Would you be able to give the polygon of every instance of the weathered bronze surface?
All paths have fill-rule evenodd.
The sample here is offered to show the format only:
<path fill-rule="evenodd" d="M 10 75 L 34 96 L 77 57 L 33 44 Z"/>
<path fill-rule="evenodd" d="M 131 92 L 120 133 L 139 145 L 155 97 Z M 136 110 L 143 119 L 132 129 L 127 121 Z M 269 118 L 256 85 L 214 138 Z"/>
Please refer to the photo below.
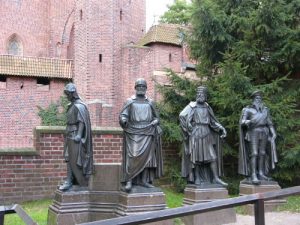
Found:
<path fill-rule="evenodd" d="M 257 185 L 262 183 L 262 181 L 269 181 L 272 179 L 267 176 L 272 168 L 273 170 L 277 162 L 276 143 L 275 145 L 276 133 L 271 118 L 269 110 L 263 103 L 261 91 L 254 91 L 251 96 L 253 100 L 252 104 L 243 108 L 239 124 L 240 128 L 240 132 L 239 133 L 240 137 L 239 160 L 239 173 L 246 176 L 248 181 L 249 182 Z"/>
<path fill-rule="evenodd" d="M 152 183 L 154 179 L 159 177 L 162 175 L 163 169 L 161 145 L 161 135 L 162 131 L 159 125 L 159 119 L 153 101 L 146 96 L 147 82 L 142 78 L 136 80 L 135 85 L 136 94 L 126 101 L 123 108 L 120 113 L 119 122 L 124 131 L 124 138 L 123 161 L 122 171 L 123 177 L 122 181 L 125 185 L 124 190 L 128 192 L 131 191 L 133 185 L 137 185 L 150 188 L 153 187 Z"/>
<path fill-rule="evenodd" d="M 227 133 L 225 129 L 218 121 L 214 115 L 213 111 L 207 102 L 207 88 L 201 85 L 197 90 L 196 102 L 190 102 L 179 115 L 180 123 L 183 132 L 184 140 L 184 151 L 182 161 L 182 176 L 186 178 L 188 182 L 199 186 L 211 188 L 219 185 L 223 187 L 228 185 L 218 177 L 222 175 L 223 170 L 222 165 L 222 150 L 220 144 L 220 137 L 225 138 Z"/>
<path fill-rule="evenodd" d="M 64 157 L 67 164 L 67 178 L 65 182 L 58 187 L 60 191 L 66 191 L 72 188 L 73 185 L 78 185 L 81 187 L 88 187 L 88 180 L 90 176 L 93 172 L 93 159 L 92 138 L 90 118 L 89 113 L 87 107 L 78 96 L 75 85 L 72 82 L 66 85 L 64 92 L 70 102 L 67 112 L 67 121 L 65 141 L 64 152 Z"/>

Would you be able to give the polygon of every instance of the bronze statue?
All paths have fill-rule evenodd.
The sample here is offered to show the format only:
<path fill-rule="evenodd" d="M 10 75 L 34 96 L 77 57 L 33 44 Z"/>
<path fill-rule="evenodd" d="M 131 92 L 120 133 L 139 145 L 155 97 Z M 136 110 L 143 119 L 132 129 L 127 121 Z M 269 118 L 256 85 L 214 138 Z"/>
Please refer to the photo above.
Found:
<path fill-rule="evenodd" d="M 149 188 L 153 187 L 152 183 L 155 178 L 159 178 L 162 174 L 163 166 L 162 162 L 161 139 L 161 129 L 159 125 L 159 119 L 153 102 L 146 97 L 147 83 L 143 78 L 136 79 L 135 86 L 136 94 L 127 100 L 120 114 L 119 122 L 124 131 L 123 166 L 123 183 L 125 183 L 125 191 L 130 192 L 133 185 L 140 185 Z"/>
<path fill-rule="evenodd" d="M 239 160 L 239 173 L 248 177 L 253 184 L 260 184 L 262 180 L 267 181 L 272 179 L 267 176 L 270 170 L 275 168 L 275 163 L 277 163 L 277 157 L 275 141 L 276 137 L 276 133 L 272 122 L 269 110 L 262 102 L 262 95 L 261 91 L 256 91 L 252 93 L 251 97 L 253 100 L 253 104 L 243 108 L 242 113 L 240 120 L 240 137 Z"/>
<path fill-rule="evenodd" d="M 196 102 L 190 102 L 179 115 L 180 123 L 183 132 L 184 140 L 184 151 L 182 161 L 182 176 L 186 178 L 188 182 L 196 185 L 209 186 L 212 184 L 218 184 L 222 186 L 227 186 L 227 184 L 218 177 L 223 173 L 222 162 L 222 153 L 220 143 L 220 137 L 225 138 L 227 134 L 225 129 L 218 121 L 214 115 L 213 111 L 207 102 L 207 88 L 201 85 L 197 90 Z"/>
<path fill-rule="evenodd" d="M 88 181 L 89 177 L 93 172 L 93 160 L 92 139 L 91 126 L 89 114 L 87 107 L 78 96 L 75 85 L 72 83 L 70 83 L 65 86 L 64 92 L 71 103 L 69 104 L 67 112 L 67 121 L 65 141 L 64 152 L 64 157 L 67 164 L 67 179 L 63 184 L 59 186 L 59 190 L 65 191 L 70 189 L 72 186 L 74 184 L 84 187 L 88 186 Z"/>

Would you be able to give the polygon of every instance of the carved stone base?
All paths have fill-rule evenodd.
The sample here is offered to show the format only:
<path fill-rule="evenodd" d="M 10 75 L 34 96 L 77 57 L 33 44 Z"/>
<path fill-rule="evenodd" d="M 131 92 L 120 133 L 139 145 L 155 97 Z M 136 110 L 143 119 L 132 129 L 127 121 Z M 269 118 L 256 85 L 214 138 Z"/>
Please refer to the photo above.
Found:
<path fill-rule="evenodd" d="M 248 180 L 244 180 L 240 182 L 239 191 L 241 196 L 246 195 L 265 192 L 272 191 L 280 190 L 281 188 L 276 181 L 264 181 L 259 185 L 255 185 L 248 182 L 246 181 Z M 265 201 L 265 212 L 270 212 L 275 211 L 277 207 L 281 205 L 286 203 L 286 199 L 275 199 L 273 200 Z M 242 209 L 245 214 L 253 215 L 254 213 L 254 205 L 250 204 L 248 205 L 242 206 Z"/>
<path fill-rule="evenodd" d="M 119 204 L 117 211 L 117 214 L 121 216 L 133 215 L 134 214 L 150 212 L 166 209 L 165 194 L 158 188 L 146 188 L 138 186 L 134 186 L 130 193 L 122 192 L 120 193 Z M 147 223 L 147 225 L 169 225 L 173 224 L 172 220 L 167 220 L 163 221 L 155 222 L 151 223 Z"/>
<path fill-rule="evenodd" d="M 69 191 L 63 192 L 56 189 L 53 204 L 49 207 L 48 214 L 48 225 L 73 225 L 81 223 L 107 219 L 116 217 L 116 210 L 119 200 L 119 186 L 120 164 L 95 164 L 95 174 L 90 178 L 89 187 L 84 188 L 76 186 L 73 186 Z"/>
<path fill-rule="evenodd" d="M 183 200 L 184 205 L 190 205 L 198 203 L 203 203 L 212 201 L 220 199 L 224 199 L 228 197 L 228 192 L 226 188 L 220 187 L 216 187 L 204 188 L 193 185 L 188 185 L 184 191 L 184 202 Z M 236 222 L 236 214 L 234 208 L 228 208 L 230 209 L 225 209 L 209 212 L 183 217 L 183 221 L 185 225 L 219 225 L 228 223 L 232 223 Z"/>

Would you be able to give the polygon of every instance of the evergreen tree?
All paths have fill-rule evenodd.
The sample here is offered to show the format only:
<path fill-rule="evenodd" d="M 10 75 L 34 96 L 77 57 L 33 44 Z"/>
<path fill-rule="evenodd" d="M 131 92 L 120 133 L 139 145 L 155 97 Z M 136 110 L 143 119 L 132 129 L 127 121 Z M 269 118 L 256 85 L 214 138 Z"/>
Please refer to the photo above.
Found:
<path fill-rule="evenodd" d="M 299 104 L 300 97 L 299 80 L 293 79 L 294 75 L 300 71 L 299 65 L 300 57 L 300 23 L 299 19 L 300 5 L 300 0 L 193 0 L 191 21 L 192 30 L 188 40 L 192 57 L 198 61 L 197 69 L 199 77 L 207 78 L 206 84 L 209 89 L 209 101 L 221 123 L 225 126 L 229 134 L 225 146 L 227 156 L 233 164 L 237 162 L 238 144 L 238 122 L 242 108 L 251 103 L 250 93 L 258 88 L 263 91 L 265 104 L 269 107 L 278 135 L 277 142 L 280 161 L 274 175 L 278 179 L 288 181 L 299 179 L 300 157 L 300 145 L 298 141 L 300 137 Z M 173 87 L 162 91 L 165 98 L 162 109 L 162 117 L 164 126 L 168 128 L 166 134 L 169 140 L 180 140 L 178 126 L 178 114 L 190 100 L 195 100 L 195 92 L 196 86 L 201 84 L 200 79 L 198 83 L 189 81 L 181 78 L 170 71 L 170 77 Z"/>

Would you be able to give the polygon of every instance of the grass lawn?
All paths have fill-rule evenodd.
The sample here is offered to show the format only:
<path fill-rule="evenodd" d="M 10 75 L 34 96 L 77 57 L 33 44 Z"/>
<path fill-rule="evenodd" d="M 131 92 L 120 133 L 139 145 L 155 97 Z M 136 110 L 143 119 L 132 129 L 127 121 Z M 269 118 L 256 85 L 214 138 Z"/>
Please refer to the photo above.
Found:
<path fill-rule="evenodd" d="M 48 209 L 49 205 L 53 202 L 49 199 L 45 199 L 43 200 L 25 202 L 21 204 L 22 208 L 27 212 L 32 219 L 40 225 L 47 225 L 47 221 Z M 177 193 L 170 188 L 162 188 L 166 196 L 166 200 L 168 208 L 174 208 L 182 206 L 183 198 L 183 193 Z M 287 211 L 291 212 L 300 213 L 300 195 L 296 196 L 291 196 L 287 198 L 287 204 L 284 205 L 278 208 L 279 211 Z M 22 221 L 17 214 L 10 214 L 5 216 L 4 225 L 26 225 Z M 175 224 L 181 224 L 179 219 Z M 238 209 L 236 213 L 242 213 Z"/>
<path fill-rule="evenodd" d="M 21 204 L 22 207 L 32 219 L 40 225 L 47 225 L 47 221 L 48 209 L 49 205 L 53 202 L 49 199 L 45 199 L 43 200 L 31 201 L 25 202 Z M 20 218 L 17 214 L 9 214 L 4 216 L 4 225 L 25 225 L 25 224 Z"/>

